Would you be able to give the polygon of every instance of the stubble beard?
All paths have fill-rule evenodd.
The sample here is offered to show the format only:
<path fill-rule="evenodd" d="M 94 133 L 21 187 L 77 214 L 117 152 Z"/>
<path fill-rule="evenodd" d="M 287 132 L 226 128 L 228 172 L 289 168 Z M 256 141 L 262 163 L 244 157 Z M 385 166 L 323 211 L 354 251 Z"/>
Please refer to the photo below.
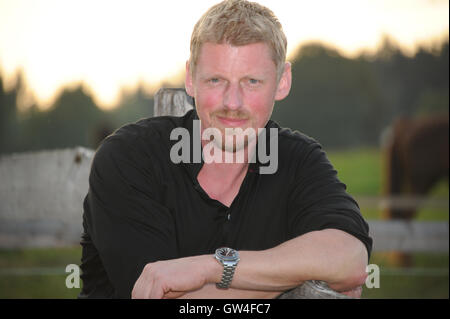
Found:
<path fill-rule="evenodd" d="M 241 127 L 233 128 L 228 128 L 223 126 L 218 118 L 219 117 L 235 119 L 244 119 L 251 123 L 251 117 L 247 112 L 237 111 L 233 111 L 222 109 L 212 113 L 211 117 L 216 125 L 214 126 L 221 132 L 221 136 L 213 139 L 215 146 L 225 152 L 235 153 L 246 149 L 251 141 L 248 135 L 240 136 L 238 133 L 240 129 L 244 131 L 249 128 L 252 129 L 251 127 L 239 128 Z M 220 143 L 217 139 L 221 138 Z"/>

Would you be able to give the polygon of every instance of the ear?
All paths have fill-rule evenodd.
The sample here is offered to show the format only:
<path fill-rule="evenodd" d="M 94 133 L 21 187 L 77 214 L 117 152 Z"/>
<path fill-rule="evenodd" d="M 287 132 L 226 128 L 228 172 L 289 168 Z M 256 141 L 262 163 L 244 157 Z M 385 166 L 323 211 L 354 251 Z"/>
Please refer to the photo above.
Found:
<path fill-rule="evenodd" d="M 193 81 L 192 76 L 190 70 L 190 63 L 189 59 L 186 63 L 186 67 L 185 82 L 185 88 L 188 95 L 194 98 L 194 94 Z"/>
<path fill-rule="evenodd" d="M 289 93 L 291 88 L 292 80 L 291 65 L 290 61 L 285 63 L 284 71 L 278 84 L 277 90 L 275 96 L 275 100 L 278 101 L 284 99 Z"/>

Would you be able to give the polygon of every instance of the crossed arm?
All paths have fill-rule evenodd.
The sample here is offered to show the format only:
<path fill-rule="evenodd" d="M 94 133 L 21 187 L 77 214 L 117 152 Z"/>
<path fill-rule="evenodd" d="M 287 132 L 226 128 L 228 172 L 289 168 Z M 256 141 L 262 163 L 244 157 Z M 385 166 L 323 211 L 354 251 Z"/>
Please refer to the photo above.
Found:
<path fill-rule="evenodd" d="M 314 231 L 292 239 L 273 248 L 261 251 L 240 251 L 240 261 L 236 269 L 230 289 L 224 290 L 215 288 L 215 283 L 220 282 L 223 268 L 212 255 L 203 255 L 156 262 L 147 264 L 135 284 L 132 293 L 132 298 L 273 298 L 287 290 L 298 286 L 306 280 L 321 280 L 327 282 L 330 288 L 337 291 L 346 292 L 361 286 L 364 282 L 367 275 L 365 271 L 368 259 L 367 251 L 364 245 L 360 240 L 345 232 L 335 229 L 327 229 L 319 231 Z"/>

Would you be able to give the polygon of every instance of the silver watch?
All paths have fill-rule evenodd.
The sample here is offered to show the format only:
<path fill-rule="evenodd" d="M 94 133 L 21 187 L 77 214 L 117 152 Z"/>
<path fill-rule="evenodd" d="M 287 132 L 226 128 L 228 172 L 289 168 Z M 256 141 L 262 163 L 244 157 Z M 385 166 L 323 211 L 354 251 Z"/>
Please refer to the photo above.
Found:
<path fill-rule="evenodd" d="M 239 255 L 236 250 L 229 248 L 224 247 L 218 248 L 215 252 L 215 258 L 222 264 L 224 268 L 222 276 L 221 282 L 216 284 L 217 288 L 226 289 L 230 286 L 237 265 L 239 261 Z"/>

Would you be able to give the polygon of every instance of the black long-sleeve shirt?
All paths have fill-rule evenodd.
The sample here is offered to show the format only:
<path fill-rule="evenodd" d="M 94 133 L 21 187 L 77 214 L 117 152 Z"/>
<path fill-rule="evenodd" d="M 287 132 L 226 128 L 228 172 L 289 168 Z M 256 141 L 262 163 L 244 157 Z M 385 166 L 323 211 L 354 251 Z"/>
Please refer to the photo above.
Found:
<path fill-rule="evenodd" d="M 279 127 L 274 121 L 269 121 L 265 128 L 278 128 L 278 170 L 273 174 L 259 174 L 260 161 L 251 164 L 237 195 L 230 207 L 210 198 L 196 180 L 203 163 L 173 163 L 170 158 L 170 149 L 177 141 L 170 140 L 170 133 L 174 128 L 185 127 L 193 140 L 193 120 L 198 118 L 194 110 L 181 117 L 158 117 L 145 119 L 122 127 L 104 141 L 95 154 L 89 180 L 89 191 L 84 202 L 82 248 L 82 272 L 83 288 L 79 298 L 130 298 L 133 286 L 146 264 L 157 261 L 204 254 L 213 254 L 216 248 L 225 246 L 240 250 L 261 250 L 274 247 L 288 240 L 311 231 L 329 228 L 340 229 L 355 236 L 363 242 L 370 254 L 373 240 L 368 236 L 368 226 L 361 215 L 357 203 L 347 194 L 345 185 L 338 180 L 336 173 L 318 142 L 300 133 Z M 195 141 L 190 141 L 191 159 Z"/>

